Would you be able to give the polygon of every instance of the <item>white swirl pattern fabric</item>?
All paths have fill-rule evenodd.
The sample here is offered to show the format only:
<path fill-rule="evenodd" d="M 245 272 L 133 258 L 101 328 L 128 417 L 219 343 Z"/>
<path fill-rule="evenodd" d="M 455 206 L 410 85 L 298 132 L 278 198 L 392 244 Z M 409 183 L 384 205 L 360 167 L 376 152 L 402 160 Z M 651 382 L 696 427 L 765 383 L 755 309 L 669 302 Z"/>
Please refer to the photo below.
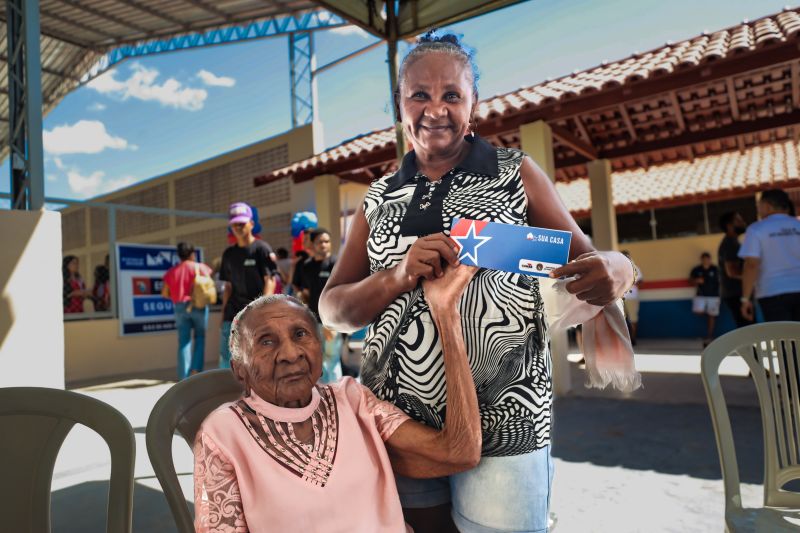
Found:
<path fill-rule="evenodd" d="M 507 456 L 523 454 L 545 447 L 550 441 L 552 392 L 549 344 L 538 280 L 534 277 L 481 269 L 467 288 L 460 305 L 465 341 L 478 396 L 482 422 L 484 456 Z M 441 343 L 420 285 L 415 290 L 401 295 L 376 318 L 368 329 L 362 363 L 362 382 L 381 399 L 394 403 L 413 418 L 436 428 L 442 428 L 446 412 L 446 388 Z M 440 207 L 428 213 L 442 218 L 429 230 L 448 233 L 454 216 L 521 225 L 527 225 L 527 201 L 519 170 L 525 154 L 517 150 L 493 147 L 481 139 L 473 142 L 471 161 L 482 150 L 497 150 L 497 176 L 476 172 L 471 164 L 459 165 L 442 178 L 450 183 Z M 366 196 L 364 207 L 369 227 L 368 252 L 371 273 L 395 267 L 418 237 L 404 234 L 404 219 L 410 209 L 418 209 L 416 203 L 427 179 L 417 172 L 412 179 L 399 180 L 397 175 L 388 175 L 373 183 Z"/>

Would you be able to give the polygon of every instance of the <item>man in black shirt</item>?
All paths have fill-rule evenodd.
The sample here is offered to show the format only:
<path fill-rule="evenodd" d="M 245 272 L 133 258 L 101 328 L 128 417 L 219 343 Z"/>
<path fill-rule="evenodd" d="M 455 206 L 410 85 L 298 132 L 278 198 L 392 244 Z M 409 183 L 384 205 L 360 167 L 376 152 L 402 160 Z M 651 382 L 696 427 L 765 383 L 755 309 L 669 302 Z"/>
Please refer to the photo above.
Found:
<path fill-rule="evenodd" d="M 319 302 L 321 294 L 329 278 L 337 259 L 331 254 L 331 238 L 327 230 L 320 228 L 309 230 L 310 251 L 312 255 L 296 266 L 292 284 L 300 299 L 305 302 L 314 314 L 319 317 Z M 337 380 L 342 374 L 340 362 L 343 339 L 341 335 L 325 328 L 320 324 L 324 340 L 323 347 L 324 352 L 322 381 L 327 383 Z"/>
<path fill-rule="evenodd" d="M 331 252 L 331 241 L 329 233 L 325 229 L 317 228 L 309 231 L 310 249 L 312 255 L 297 265 L 292 282 L 302 301 L 318 316 L 319 299 L 333 269 L 336 259 Z"/>
<path fill-rule="evenodd" d="M 692 310 L 695 314 L 707 316 L 707 334 L 703 342 L 703 347 L 707 346 L 713 338 L 714 327 L 719 311 L 720 305 L 719 288 L 719 271 L 717 267 L 712 264 L 711 256 L 708 252 L 704 252 L 701 256 L 701 264 L 693 268 L 690 274 L 690 282 L 698 288 L 692 304 Z"/>
<path fill-rule="evenodd" d="M 720 228 L 725 234 L 719 246 L 718 253 L 718 260 L 721 284 L 721 299 L 731 312 L 737 327 L 742 327 L 754 323 L 742 315 L 741 309 L 742 285 L 742 271 L 743 261 L 738 256 L 740 245 L 738 237 L 746 232 L 746 223 L 740 214 L 732 211 L 724 214 L 720 219 Z"/>
<path fill-rule="evenodd" d="M 229 225 L 237 243 L 227 248 L 223 254 L 220 272 L 220 280 L 226 282 L 222 300 L 223 312 L 220 341 L 220 368 L 230 368 L 230 359 L 229 340 L 231 324 L 237 313 L 259 296 L 273 294 L 275 287 L 274 275 L 277 270 L 271 247 L 266 242 L 256 239 L 252 233 L 254 224 L 252 209 L 245 203 L 239 202 L 231 205 L 229 211 Z"/>

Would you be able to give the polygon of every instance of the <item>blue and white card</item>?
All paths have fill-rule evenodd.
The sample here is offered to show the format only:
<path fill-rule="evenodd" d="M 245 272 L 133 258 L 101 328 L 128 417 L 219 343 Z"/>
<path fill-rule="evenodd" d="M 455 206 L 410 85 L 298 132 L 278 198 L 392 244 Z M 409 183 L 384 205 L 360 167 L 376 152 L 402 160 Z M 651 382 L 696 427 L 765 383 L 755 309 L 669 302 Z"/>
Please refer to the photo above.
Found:
<path fill-rule="evenodd" d="M 563 265 L 568 261 L 572 232 L 534 227 L 457 218 L 453 220 L 450 236 L 459 246 L 459 259 L 461 263 L 478 267 L 528 275 L 547 277 L 551 271 Z"/>

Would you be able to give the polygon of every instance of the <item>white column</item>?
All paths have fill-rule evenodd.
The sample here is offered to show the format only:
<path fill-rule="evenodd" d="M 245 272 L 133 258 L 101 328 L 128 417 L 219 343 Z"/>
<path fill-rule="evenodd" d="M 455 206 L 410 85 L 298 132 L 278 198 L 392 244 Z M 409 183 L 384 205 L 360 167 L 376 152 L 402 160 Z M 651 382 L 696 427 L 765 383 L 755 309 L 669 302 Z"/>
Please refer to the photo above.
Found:
<path fill-rule="evenodd" d="M 541 169 L 549 176 L 552 181 L 555 181 L 555 170 L 553 144 L 551 128 L 546 122 L 541 120 L 531 123 L 520 126 L 520 137 L 521 149 L 534 160 Z"/>
<path fill-rule="evenodd" d="M 327 229 L 330 233 L 333 254 L 337 254 L 339 250 L 341 241 L 341 214 L 339 184 L 339 177 L 334 175 L 324 175 L 313 178 L 314 185 L 316 212 L 320 227 Z"/>
<path fill-rule="evenodd" d="M 0 387 L 29 386 L 64 388 L 64 336 L 61 263 L 61 213 L 49 211 L 0 210 L 0 247 L 4 251 L 0 256 L 0 369 Z"/>
<path fill-rule="evenodd" d="M 520 126 L 520 139 L 521 147 L 554 182 L 555 180 L 555 170 L 552 134 L 550 126 L 542 120 Z M 569 346 L 566 330 L 550 330 L 550 347 L 551 351 L 553 388 L 555 396 L 563 396 L 571 391 L 571 375 L 569 363 L 567 357 Z M 540 284 L 546 307 L 551 289 L 549 283 L 544 282 Z"/>
<path fill-rule="evenodd" d="M 593 244 L 599 250 L 616 250 L 618 247 L 616 218 L 614 208 L 611 175 L 611 166 L 608 160 L 603 159 L 587 162 L 587 167 L 590 185 L 592 234 Z"/>

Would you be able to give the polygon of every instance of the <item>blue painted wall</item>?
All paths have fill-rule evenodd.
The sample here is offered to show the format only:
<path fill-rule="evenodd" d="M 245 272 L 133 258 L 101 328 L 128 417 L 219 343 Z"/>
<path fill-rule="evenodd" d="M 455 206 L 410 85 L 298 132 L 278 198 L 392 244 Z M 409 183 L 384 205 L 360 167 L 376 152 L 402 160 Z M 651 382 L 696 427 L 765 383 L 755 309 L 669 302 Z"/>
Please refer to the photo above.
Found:
<path fill-rule="evenodd" d="M 639 338 L 700 338 L 705 337 L 707 324 L 705 316 L 698 316 L 691 312 L 691 299 L 681 300 L 643 301 L 640 304 L 638 334 Z M 715 335 L 718 336 L 734 329 L 735 324 L 728 308 L 722 303 L 720 313 L 715 328 Z"/>

